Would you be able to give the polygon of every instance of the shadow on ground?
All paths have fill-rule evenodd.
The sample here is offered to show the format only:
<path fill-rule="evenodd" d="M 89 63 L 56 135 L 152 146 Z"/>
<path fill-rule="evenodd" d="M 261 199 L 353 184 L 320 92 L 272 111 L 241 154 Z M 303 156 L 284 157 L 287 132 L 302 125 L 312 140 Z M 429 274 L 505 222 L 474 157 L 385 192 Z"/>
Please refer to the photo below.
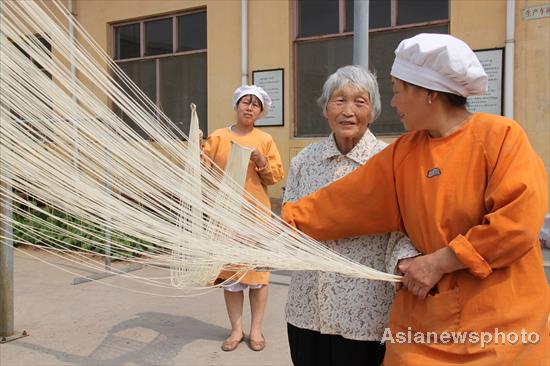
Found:
<path fill-rule="evenodd" d="M 137 313 L 134 318 L 124 321 L 112 327 L 102 342 L 87 356 L 77 355 L 40 346 L 24 341 L 17 341 L 12 344 L 54 356 L 62 362 L 80 365 L 94 365 L 98 364 L 107 365 L 137 364 L 142 365 L 167 365 L 180 353 L 184 346 L 199 339 L 222 341 L 226 337 L 228 330 L 225 328 L 184 316 L 174 316 L 169 314 L 154 312 Z"/>

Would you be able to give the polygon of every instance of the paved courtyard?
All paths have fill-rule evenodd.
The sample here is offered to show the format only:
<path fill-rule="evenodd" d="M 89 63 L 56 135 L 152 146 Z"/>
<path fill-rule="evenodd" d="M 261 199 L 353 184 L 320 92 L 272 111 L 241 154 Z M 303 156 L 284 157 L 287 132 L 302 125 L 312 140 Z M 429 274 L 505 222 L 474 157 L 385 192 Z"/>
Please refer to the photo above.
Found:
<path fill-rule="evenodd" d="M 284 321 L 284 305 L 286 301 L 289 276 L 284 274 L 273 274 L 264 326 L 267 348 L 261 352 L 253 352 L 244 342 L 234 352 L 223 352 L 220 348 L 221 343 L 229 333 L 229 324 L 223 300 L 222 290 L 217 289 L 204 295 L 182 298 L 173 298 L 180 293 L 175 289 L 165 289 L 162 296 L 145 295 L 141 292 L 160 291 L 144 284 L 117 276 L 105 278 L 99 281 L 71 285 L 74 278 L 85 273 L 81 268 L 46 253 L 32 249 L 14 252 L 14 275 L 15 329 L 19 331 L 26 330 L 31 335 L 0 345 L 0 366 L 87 365 L 262 365 L 285 366 L 291 363 L 286 337 L 286 325 Z M 145 277 L 165 276 L 166 272 L 156 268 L 147 268 L 132 273 Z M 245 327 L 250 325 L 250 313 L 246 294 L 245 317 Z M 43 261 L 52 262 L 56 268 Z"/>

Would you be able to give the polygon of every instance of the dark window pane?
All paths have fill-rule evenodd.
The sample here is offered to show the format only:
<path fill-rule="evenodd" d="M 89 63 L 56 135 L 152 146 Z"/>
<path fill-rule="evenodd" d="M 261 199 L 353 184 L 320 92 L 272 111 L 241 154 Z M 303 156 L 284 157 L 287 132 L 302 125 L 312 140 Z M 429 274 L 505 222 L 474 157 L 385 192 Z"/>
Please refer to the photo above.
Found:
<path fill-rule="evenodd" d="M 120 67 L 129 77 L 146 95 L 154 104 L 156 100 L 156 60 L 141 60 L 137 61 L 119 63 Z M 142 137 L 147 137 L 144 131 L 141 130 L 130 117 L 121 111 L 119 107 L 115 104 L 114 109 L 115 113 L 125 121 L 129 125 L 137 131 Z M 132 99 L 137 100 L 138 98 L 135 92 L 131 92 L 126 86 L 122 86 Z"/>
<path fill-rule="evenodd" d="M 201 12 L 199 13 L 191 14 L 178 17 L 178 51 L 185 51 L 201 49 L 207 49 L 207 35 L 206 12 Z"/>
<path fill-rule="evenodd" d="M 10 40 L 10 41 L 18 50 L 19 51 L 27 58 L 29 59 L 31 58 L 29 54 L 25 51 L 24 52 L 23 48 L 16 43 Z"/>
<path fill-rule="evenodd" d="M 146 55 L 153 55 L 164 54 L 173 52 L 173 40 L 172 18 L 147 22 L 145 22 L 145 43 Z"/>
<path fill-rule="evenodd" d="M 137 24 L 133 24 L 117 27 L 115 28 L 116 58 L 119 59 L 124 59 L 138 57 L 140 56 L 140 28 L 139 23 L 135 23 Z"/>
<path fill-rule="evenodd" d="M 298 2 L 299 22 L 299 37 L 305 37 L 339 33 L 339 0 L 304 0 Z"/>
<path fill-rule="evenodd" d="M 369 7 L 369 29 L 383 28 L 391 26 L 391 0 L 370 0 Z"/>
<path fill-rule="evenodd" d="M 49 51 L 51 52 L 52 48 L 51 44 L 45 38 L 38 36 L 37 38 L 42 45 Z"/>
<path fill-rule="evenodd" d="M 346 13 L 345 28 L 345 32 L 352 32 L 354 28 L 354 0 L 345 0 L 345 9 Z"/>
<path fill-rule="evenodd" d="M 330 133 L 330 129 L 326 120 L 323 116 L 319 107 L 316 102 L 317 98 L 321 95 L 322 87 L 327 77 L 338 68 L 352 63 L 352 37 L 346 37 L 337 39 L 303 43 L 297 45 L 297 51 L 298 62 L 297 71 L 297 83 L 298 87 L 297 96 L 297 115 L 296 119 L 297 131 L 297 136 L 326 136 Z"/>
<path fill-rule="evenodd" d="M 381 96 L 382 112 L 378 119 L 372 124 L 370 128 L 374 133 L 383 134 L 389 134 L 402 133 L 404 129 L 394 109 L 390 104 L 393 94 L 390 73 L 393 62 L 395 56 L 394 51 L 401 40 L 408 38 L 420 33 L 448 33 L 448 26 L 441 26 L 426 28 L 418 28 L 393 32 L 389 32 L 371 33 L 369 39 L 370 59 L 370 68 L 376 71 Z"/>
<path fill-rule="evenodd" d="M 206 53 L 199 53 L 195 54 L 163 58 L 160 61 L 160 101 L 161 108 L 168 117 L 177 125 L 178 129 L 186 135 L 189 135 L 190 117 L 190 103 L 196 103 L 200 127 L 205 135 L 208 133 L 207 128 L 207 57 Z"/>
<path fill-rule="evenodd" d="M 28 53 L 23 50 L 23 48 L 16 43 L 11 40 L 10 41 L 26 58 L 31 59 L 34 65 L 41 70 L 46 74 L 48 78 L 52 79 L 52 76 L 43 66 L 33 59 L 32 59 Z M 37 36 L 36 38 L 47 50 L 47 55 L 50 59 L 51 57 L 51 52 L 52 48 L 50 43 L 45 39 L 43 37 Z M 41 50 L 38 52 L 42 52 Z"/>
<path fill-rule="evenodd" d="M 391 0 L 370 0 L 369 5 L 369 29 L 383 28 L 391 26 Z M 353 21 L 354 13 L 354 0 L 346 0 L 345 4 L 346 6 L 346 24 L 345 31 L 349 32 L 353 31 L 354 27 Z"/>
<path fill-rule="evenodd" d="M 444 20 L 448 19 L 448 0 L 398 0 L 397 5 L 397 24 L 400 25 L 439 20 Z"/>
<path fill-rule="evenodd" d="M 51 45 L 45 38 L 41 37 L 37 37 L 38 41 L 46 48 L 48 56 L 51 58 L 51 53 L 52 47 Z M 33 60 L 34 65 L 40 69 L 41 69 L 51 80 L 52 76 L 41 64 L 40 65 L 37 61 Z"/>

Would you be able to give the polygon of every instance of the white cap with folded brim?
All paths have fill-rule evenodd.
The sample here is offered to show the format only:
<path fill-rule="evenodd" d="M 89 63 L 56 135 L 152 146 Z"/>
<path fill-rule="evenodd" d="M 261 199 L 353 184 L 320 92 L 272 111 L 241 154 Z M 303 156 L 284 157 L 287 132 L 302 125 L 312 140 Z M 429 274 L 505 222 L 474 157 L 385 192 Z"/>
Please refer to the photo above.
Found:
<path fill-rule="evenodd" d="M 392 76 L 415 85 L 436 91 L 447 92 L 463 96 L 482 95 L 487 91 L 488 83 L 488 77 L 475 54 L 466 43 L 452 36 L 443 34 L 431 34 L 423 33 L 408 39 L 403 40 L 395 50 L 395 59 L 391 71 Z"/>
<path fill-rule="evenodd" d="M 245 95 L 254 95 L 261 101 L 263 110 L 259 117 L 260 118 L 267 116 L 271 107 L 272 102 L 270 97 L 264 89 L 255 85 L 243 85 L 236 89 L 232 99 L 232 103 L 234 110 L 236 110 L 238 101 Z"/>

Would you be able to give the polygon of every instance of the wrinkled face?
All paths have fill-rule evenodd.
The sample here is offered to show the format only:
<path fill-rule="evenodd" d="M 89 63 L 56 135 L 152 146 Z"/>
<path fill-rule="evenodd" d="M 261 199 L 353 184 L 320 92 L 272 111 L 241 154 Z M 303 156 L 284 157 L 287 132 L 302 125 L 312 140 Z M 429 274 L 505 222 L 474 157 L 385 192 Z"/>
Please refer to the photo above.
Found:
<path fill-rule="evenodd" d="M 260 100 L 256 96 L 252 95 L 246 95 L 241 98 L 237 104 L 237 123 L 241 124 L 245 126 L 252 126 L 258 118 L 261 113 L 263 109 Z"/>
<path fill-rule="evenodd" d="M 427 114 L 429 111 L 426 107 L 426 102 L 428 97 L 427 90 L 411 85 L 405 84 L 402 80 L 392 77 L 392 82 L 393 96 L 391 102 L 391 106 L 394 107 L 398 115 L 406 130 L 410 131 L 415 130 L 422 130 L 427 129 L 427 124 L 430 120 Z"/>
<path fill-rule="evenodd" d="M 325 115 L 328 121 L 329 125 L 337 140 L 340 139 L 356 139 L 362 137 L 369 125 L 370 121 L 370 111 L 371 113 L 369 93 L 359 90 L 349 85 L 343 87 L 334 91 L 331 96 L 327 104 Z"/>

